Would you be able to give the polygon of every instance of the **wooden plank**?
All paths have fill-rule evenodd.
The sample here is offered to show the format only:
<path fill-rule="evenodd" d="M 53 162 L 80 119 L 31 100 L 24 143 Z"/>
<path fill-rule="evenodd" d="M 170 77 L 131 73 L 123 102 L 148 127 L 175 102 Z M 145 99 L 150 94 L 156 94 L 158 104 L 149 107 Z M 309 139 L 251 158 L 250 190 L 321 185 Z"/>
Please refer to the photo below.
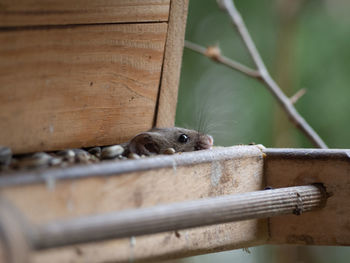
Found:
<path fill-rule="evenodd" d="M 274 187 L 283 187 L 308 184 L 313 183 L 323 183 L 328 193 L 332 195 L 327 201 L 325 208 L 299 216 L 286 216 L 274 217 L 269 220 L 270 239 L 269 242 L 275 244 L 292 244 L 315 245 L 350 245 L 350 208 L 349 204 L 350 188 L 350 150 L 329 150 L 307 149 L 266 149 L 266 155 L 265 174 L 268 185 Z"/>
<path fill-rule="evenodd" d="M 2 0 L 0 4 L 0 27 L 26 26 L 47 25 L 61 25 L 84 24 L 111 23 L 144 22 L 153 22 L 168 21 L 170 0 L 120 0 L 116 1 L 112 0 L 74 0 L 76 1 L 65 0 Z"/>
<path fill-rule="evenodd" d="M 1 195 L 14 205 L 33 223 L 40 224 L 59 219 L 66 219 L 127 209 L 138 208 L 215 196 L 259 190 L 263 188 L 263 154 L 258 146 L 239 146 L 179 154 L 172 156 L 162 156 L 116 163 L 108 162 L 90 166 L 90 173 L 85 176 L 81 175 L 74 177 L 74 168 L 65 168 L 59 173 L 40 172 L 36 174 L 38 181 L 32 180 L 30 184 L 24 184 L 17 180 L 10 181 L 4 177 L 0 178 L 0 185 L 5 186 L 0 191 Z M 31 255 L 32 262 L 69 262 L 73 261 L 90 262 L 124 262 L 179 257 L 262 244 L 268 238 L 267 231 L 267 220 L 248 220 L 236 223 L 230 223 L 147 236 L 136 237 L 126 239 L 103 241 L 94 243 L 36 252 Z M 134 167 L 133 171 L 118 174 L 118 171 L 126 171 L 126 167 Z M 108 170 L 108 176 L 99 174 L 101 170 Z"/>
<path fill-rule="evenodd" d="M 56 150 L 66 148 L 113 144 L 125 141 L 138 132 L 146 130 L 152 127 L 157 96 L 167 28 L 167 23 L 150 24 L 76 26 L 67 28 L 43 29 L 35 29 L 19 31 L 0 31 L 0 145 L 10 146 L 15 153 Z"/>
<path fill-rule="evenodd" d="M 242 221 L 250 219 L 265 218 L 287 214 L 299 214 L 323 208 L 327 198 L 326 190 L 321 185 L 308 185 L 256 191 L 238 194 L 211 197 L 201 199 L 142 208 L 132 209 L 65 220 L 57 220 L 46 224 L 32 225 L 28 236 L 30 247 L 40 250 L 78 244 L 118 238 L 125 238 L 161 233 L 169 231 L 178 231 L 191 228 Z"/>
<path fill-rule="evenodd" d="M 158 105 L 156 120 L 156 127 L 170 127 L 175 125 L 175 119 L 177 100 L 178 90 L 180 75 L 183 50 L 186 24 L 188 7 L 188 0 L 182 0 L 180 1 L 171 1 L 169 24 L 169 29 L 168 29 L 163 68 L 161 84 Z"/>

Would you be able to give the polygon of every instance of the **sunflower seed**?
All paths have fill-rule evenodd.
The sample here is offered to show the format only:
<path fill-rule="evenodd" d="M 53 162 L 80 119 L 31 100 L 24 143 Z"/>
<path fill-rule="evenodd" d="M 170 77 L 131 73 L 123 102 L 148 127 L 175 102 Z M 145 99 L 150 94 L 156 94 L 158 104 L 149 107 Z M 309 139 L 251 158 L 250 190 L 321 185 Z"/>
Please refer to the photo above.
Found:
<path fill-rule="evenodd" d="M 53 158 L 52 156 L 46 153 L 42 152 L 39 152 L 34 154 L 23 158 L 18 160 L 17 165 L 18 168 L 32 168 L 45 167 L 49 166 L 51 161 Z"/>
<path fill-rule="evenodd" d="M 112 159 L 116 158 L 124 152 L 124 148 L 122 146 L 118 145 L 112 145 L 114 146 L 109 146 L 102 149 L 101 156 L 102 159 Z"/>
<path fill-rule="evenodd" d="M 175 149 L 173 148 L 168 148 L 164 150 L 163 153 L 164 154 L 171 155 L 176 153 Z"/>
<path fill-rule="evenodd" d="M 138 154 L 134 153 L 129 153 L 128 158 L 131 159 L 139 159 L 140 157 Z"/>
<path fill-rule="evenodd" d="M 90 149 L 89 148 L 88 152 L 93 155 L 99 158 L 101 157 L 101 147 L 94 147 Z"/>

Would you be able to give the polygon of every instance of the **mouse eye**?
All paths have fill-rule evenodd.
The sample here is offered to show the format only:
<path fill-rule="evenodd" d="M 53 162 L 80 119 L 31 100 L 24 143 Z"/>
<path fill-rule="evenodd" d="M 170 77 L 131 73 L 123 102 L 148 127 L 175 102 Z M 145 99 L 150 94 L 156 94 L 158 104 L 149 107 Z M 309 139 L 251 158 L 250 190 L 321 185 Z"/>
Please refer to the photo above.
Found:
<path fill-rule="evenodd" d="M 185 134 L 181 134 L 178 139 L 179 142 L 182 143 L 187 143 L 189 141 L 189 137 Z"/>

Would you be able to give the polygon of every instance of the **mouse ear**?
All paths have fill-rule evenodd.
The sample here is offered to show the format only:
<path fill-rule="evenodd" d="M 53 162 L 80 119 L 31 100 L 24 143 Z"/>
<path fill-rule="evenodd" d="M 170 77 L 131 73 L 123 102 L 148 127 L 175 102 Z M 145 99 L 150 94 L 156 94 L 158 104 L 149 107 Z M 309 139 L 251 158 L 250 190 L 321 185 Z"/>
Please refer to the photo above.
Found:
<path fill-rule="evenodd" d="M 160 150 L 160 146 L 155 142 L 150 134 L 146 132 L 139 134 L 133 138 L 130 142 L 129 147 L 129 151 L 141 155 L 146 155 L 159 154 Z"/>

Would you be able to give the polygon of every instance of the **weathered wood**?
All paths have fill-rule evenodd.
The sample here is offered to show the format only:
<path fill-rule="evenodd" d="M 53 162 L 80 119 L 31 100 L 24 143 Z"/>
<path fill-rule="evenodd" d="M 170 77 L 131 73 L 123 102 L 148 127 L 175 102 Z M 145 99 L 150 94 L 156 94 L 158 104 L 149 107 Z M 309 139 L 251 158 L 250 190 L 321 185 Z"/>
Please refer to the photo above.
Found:
<path fill-rule="evenodd" d="M 67 220 L 50 222 L 46 225 L 30 226 L 31 230 L 30 240 L 31 246 L 37 249 L 42 249 L 90 242 L 94 241 L 145 235 L 159 233 L 167 231 L 176 231 L 196 227 L 261 218 L 265 218 L 278 215 L 289 214 L 301 215 L 303 213 L 324 207 L 327 197 L 325 189 L 320 185 L 308 185 L 250 192 L 240 194 L 220 196 L 216 197 L 177 203 L 156 206 L 148 208 L 142 208 Z"/>
<path fill-rule="evenodd" d="M 175 231 L 126 239 L 94 242 L 89 244 L 71 246 L 33 253 L 28 257 L 35 262 L 63 262 L 75 260 L 94 262 L 120 262 L 162 259 L 180 257 L 267 243 L 276 244 L 350 245 L 350 235 L 348 230 L 350 209 L 348 205 L 348 198 L 350 194 L 350 150 L 277 149 L 262 149 L 258 146 L 241 146 L 203 151 L 120 162 L 109 162 L 88 166 L 78 166 L 57 170 L 49 170 L 27 173 L 28 180 L 25 174 L 0 177 L 0 195 L 17 208 L 31 222 L 41 226 L 56 220 L 68 220 L 76 218 L 136 208 L 145 208 L 163 204 L 240 193 L 262 189 L 265 181 L 270 187 L 286 187 L 317 183 L 322 183 L 330 196 L 325 207 L 321 210 L 315 211 L 297 216 L 278 216 L 265 220 L 249 220 L 236 223 L 229 223 L 192 229 Z M 302 212 L 310 204 L 303 201 L 289 207 L 296 213 Z M 305 198 L 313 197 L 307 190 Z"/>
<path fill-rule="evenodd" d="M 143 208 L 151 206 L 230 194 L 241 193 L 263 189 L 263 154 L 259 146 L 238 146 L 233 147 L 179 154 L 172 156 L 162 156 L 145 159 L 120 162 L 101 163 L 101 171 L 95 165 L 91 167 L 92 172 L 86 175 L 80 174 L 72 179 L 68 178 L 76 167 L 62 169 L 63 173 L 59 174 L 42 171 L 35 174 L 41 180 L 32 180 L 29 185 L 14 179 L 11 184 L 8 177 L 0 177 L 0 185 L 4 179 L 7 186 L 0 189 L 0 194 L 20 210 L 29 221 L 36 224 L 44 224 L 54 220 L 62 220 L 135 208 Z M 180 257 L 203 253 L 251 246 L 264 243 L 268 237 L 267 233 L 267 220 L 262 219 L 228 223 L 186 230 L 125 239 L 95 242 L 83 245 L 73 246 L 33 253 L 30 257 L 34 262 L 67 262 L 78 259 L 82 261 L 95 262 L 122 262 L 159 259 L 161 258 Z M 134 167 L 133 171 L 122 173 L 128 167 Z M 121 170 L 117 167 L 127 163 Z M 147 169 L 147 164 L 152 170 Z M 62 175 L 67 172 L 67 176 Z"/>
<path fill-rule="evenodd" d="M 0 31 L 0 145 L 7 145 L 16 153 L 55 150 L 65 148 L 112 144 L 126 141 L 139 132 L 151 128 L 153 123 L 167 28 L 167 23 L 150 24 L 76 26 L 68 28 L 35 29 L 19 31 Z"/>
<path fill-rule="evenodd" d="M 159 94 L 157 113 L 155 123 L 157 127 L 170 127 L 175 125 L 175 118 L 179 83 L 181 66 L 184 42 L 188 5 L 188 0 L 182 0 L 180 1 L 171 1 L 169 24 L 163 66 L 161 84 Z"/>
<path fill-rule="evenodd" d="M 0 4 L 0 27 L 26 26 L 41 25 L 93 24 L 102 23 L 116 23 L 139 22 L 153 22 L 168 21 L 170 0 L 115 0 L 92 0 L 88 1 L 82 0 L 74 0 L 76 1 L 64 0 L 2 0 Z"/>
<path fill-rule="evenodd" d="M 21 214 L 16 211 L 4 198 L 0 198 L 0 232 L 0 262 L 7 263 L 23 263 L 27 262 L 28 255 L 30 250 L 29 246 L 29 242 L 26 238 L 22 220 Z"/>
<path fill-rule="evenodd" d="M 267 156 L 264 169 L 267 185 L 274 187 L 284 187 L 314 183 L 323 183 L 327 191 L 332 196 L 327 200 L 327 204 L 324 209 L 312 212 L 299 217 L 287 216 L 274 217 L 269 220 L 270 239 L 269 242 L 275 244 L 334 245 L 350 245 L 350 207 L 349 203 L 350 191 L 350 150 L 344 150 L 295 149 L 267 149 L 265 152 Z"/>

